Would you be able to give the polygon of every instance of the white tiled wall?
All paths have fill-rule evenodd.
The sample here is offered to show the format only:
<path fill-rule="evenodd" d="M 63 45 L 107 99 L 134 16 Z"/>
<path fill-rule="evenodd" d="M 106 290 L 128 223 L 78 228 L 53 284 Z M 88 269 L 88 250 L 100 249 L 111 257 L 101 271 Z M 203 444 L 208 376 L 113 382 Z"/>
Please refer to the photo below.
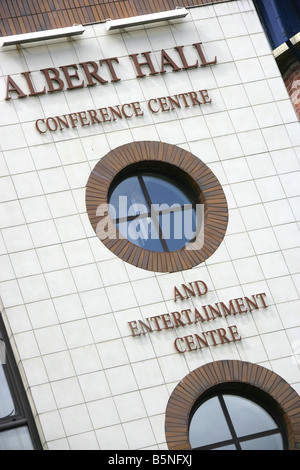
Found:
<path fill-rule="evenodd" d="M 236 359 L 258 363 L 276 372 L 300 392 L 299 349 L 299 171 L 300 139 L 299 124 L 251 0 L 239 1 L 193 8 L 185 20 L 107 33 L 103 24 L 88 26 L 81 39 L 52 41 L 0 51 L 0 199 L 0 291 L 3 311 L 23 378 L 41 429 L 46 449 L 109 449 L 166 448 L 164 432 L 164 414 L 169 395 L 177 383 L 192 370 L 211 360 Z M 139 269 L 125 263 L 108 251 L 95 236 L 87 217 L 85 205 L 85 186 L 92 167 L 111 149 L 134 140 L 159 140 L 188 149 L 208 164 L 222 183 L 229 204 L 229 226 L 223 243 L 207 262 L 189 271 L 172 274 L 157 274 Z M 174 311 L 173 286 L 200 279 L 205 281 L 209 289 L 203 303 L 212 303 L 265 291 L 270 308 L 235 319 L 243 341 L 180 355 L 174 350 L 173 341 L 182 332 L 172 330 L 137 338 L 131 337 L 126 322 Z M 214 102 L 204 108 L 153 115 L 147 114 L 140 120 L 120 120 L 102 127 L 69 129 L 56 133 L 38 134 L 34 126 L 35 119 L 93 108 L 169 95 L 206 88 Z M 39 69 L 113 56 L 119 57 L 120 82 L 57 94 L 5 101 L 5 78 L 8 73 L 17 81 L 22 71 L 31 70 L 37 87 L 41 86 Z M 218 65 L 136 80 L 128 54 L 149 51 L 171 50 L 177 45 L 190 45 L 200 40 L 209 59 L 218 56 Z M 195 329 L 187 326 L 183 335 L 195 333 Z M 217 324 L 224 327 L 224 318 Z"/>

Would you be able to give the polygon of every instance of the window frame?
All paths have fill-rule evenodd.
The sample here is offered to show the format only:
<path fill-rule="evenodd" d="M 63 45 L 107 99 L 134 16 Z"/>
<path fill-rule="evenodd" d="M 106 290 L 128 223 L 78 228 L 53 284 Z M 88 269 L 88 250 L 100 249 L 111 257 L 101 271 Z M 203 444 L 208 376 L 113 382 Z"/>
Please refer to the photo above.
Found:
<path fill-rule="evenodd" d="M 96 165 L 91 173 L 86 186 L 86 201 L 87 213 L 91 224 L 96 234 L 103 244 L 121 259 L 139 268 L 156 272 L 176 272 L 189 269 L 202 263 L 215 252 L 224 239 L 228 222 L 228 208 L 226 198 L 220 183 L 211 170 L 200 159 L 184 149 L 173 145 L 155 141 L 141 141 L 122 145 L 106 154 Z M 159 168 L 173 175 L 184 175 L 185 185 L 201 199 L 201 203 L 204 204 L 204 222 L 203 235 L 198 244 L 191 249 L 187 247 L 171 252 L 155 252 L 143 249 L 121 236 L 115 239 L 102 237 L 97 227 L 105 215 L 98 215 L 97 211 L 99 207 L 103 207 L 108 204 L 108 196 L 110 188 L 116 178 L 122 177 L 132 165 L 142 168 Z M 110 218 L 111 228 L 116 228 Z"/>
<path fill-rule="evenodd" d="M 42 446 L 33 416 L 25 390 L 10 343 L 1 312 L 0 313 L 0 341 L 4 341 L 5 349 L 5 364 L 2 364 L 4 372 L 11 395 L 17 412 L 13 415 L 8 417 L 0 418 L 0 433 L 11 429 L 15 429 L 24 426 L 28 427 L 28 431 L 32 444 L 34 450 L 41 450 Z"/>

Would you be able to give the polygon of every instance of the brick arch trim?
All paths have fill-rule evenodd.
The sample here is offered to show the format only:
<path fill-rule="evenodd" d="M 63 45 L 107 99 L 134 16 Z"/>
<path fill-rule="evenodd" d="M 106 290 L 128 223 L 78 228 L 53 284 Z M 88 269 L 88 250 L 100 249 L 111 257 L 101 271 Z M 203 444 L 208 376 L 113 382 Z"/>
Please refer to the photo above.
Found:
<path fill-rule="evenodd" d="M 208 166 L 190 152 L 174 145 L 155 141 L 140 141 L 123 145 L 109 152 L 97 163 L 91 173 L 86 186 L 86 204 L 88 216 L 94 231 L 108 249 L 125 261 L 137 267 L 156 272 L 174 272 L 189 269 L 203 262 L 217 250 L 225 235 L 228 222 L 228 208 L 226 198 L 220 183 Z M 190 185 L 197 189 L 201 197 L 201 202 L 204 206 L 204 229 L 196 243 L 170 253 L 154 252 L 146 250 L 133 244 L 119 234 L 117 238 L 103 236 L 100 232 L 99 225 L 104 216 L 104 211 L 99 215 L 99 207 L 104 207 L 108 202 L 108 196 L 111 185 L 116 177 L 132 165 L 161 165 L 162 170 L 166 171 L 170 170 L 178 171 L 188 179 Z M 110 230 L 115 230 L 112 220 L 110 221 Z"/>
<path fill-rule="evenodd" d="M 200 367 L 187 375 L 174 389 L 169 399 L 166 411 L 165 426 L 166 439 L 169 450 L 187 450 L 191 449 L 188 433 L 190 414 L 195 402 L 206 392 L 211 388 L 219 385 L 233 382 L 236 383 L 247 384 L 264 392 L 276 402 L 282 414 L 282 417 L 286 427 L 288 444 L 289 450 L 300 450 L 300 397 L 292 387 L 282 378 L 270 370 L 258 365 L 236 360 L 223 360 L 210 363 Z"/>

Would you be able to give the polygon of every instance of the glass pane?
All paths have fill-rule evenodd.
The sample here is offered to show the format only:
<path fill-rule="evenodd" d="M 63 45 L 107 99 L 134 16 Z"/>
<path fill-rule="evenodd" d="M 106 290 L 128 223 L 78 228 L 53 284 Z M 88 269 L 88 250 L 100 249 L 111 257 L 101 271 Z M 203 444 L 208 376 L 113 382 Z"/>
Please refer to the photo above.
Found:
<path fill-rule="evenodd" d="M 134 177 L 129 177 L 121 182 L 115 189 L 112 193 L 109 202 L 115 209 L 115 215 L 111 211 L 110 214 L 111 217 L 114 221 L 114 218 L 125 218 L 129 215 L 135 215 L 141 213 L 148 213 L 149 209 L 141 189 L 140 184 L 137 177 L 133 176 Z"/>
<path fill-rule="evenodd" d="M 158 234 L 154 224 L 149 217 L 144 218 L 140 218 L 129 222 L 123 222 L 115 225 L 117 228 L 124 237 L 132 243 L 144 249 L 151 251 L 159 252 L 163 252 L 164 250 L 158 236 Z"/>
<path fill-rule="evenodd" d="M 236 432 L 238 437 L 243 436 L 278 428 L 275 422 L 265 410 L 253 402 L 242 397 L 231 395 L 224 395 L 224 399 Z"/>
<path fill-rule="evenodd" d="M 186 245 L 194 236 L 196 228 L 196 222 L 195 211 L 192 209 L 186 209 L 183 211 L 172 211 L 169 213 L 165 213 L 159 216 L 160 225 L 162 230 L 163 236 L 167 243 L 170 252 L 180 249 Z"/>
<path fill-rule="evenodd" d="M 279 434 L 280 433 L 269 436 L 267 436 L 243 442 L 240 443 L 242 450 L 283 450 L 283 443 L 281 435 Z"/>
<path fill-rule="evenodd" d="M 0 419 L 3 418 L 14 415 L 15 413 L 15 408 L 10 391 L 5 375 L 4 370 L 2 365 L 0 363 Z"/>
<path fill-rule="evenodd" d="M 34 450 L 32 443 L 27 426 L 22 427 L 16 428 L 9 430 L 0 432 L 0 450 Z"/>
<path fill-rule="evenodd" d="M 195 413 L 192 418 L 189 430 L 189 438 L 192 448 L 203 446 L 223 441 L 232 438 L 221 407 L 217 397 L 213 397 L 201 405 Z"/>
<path fill-rule="evenodd" d="M 185 195 L 183 191 L 176 186 L 176 185 L 169 182 L 161 177 L 160 178 L 153 176 L 143 176 L 143 179 L 147 188 L 152 204 L 166 204 L 170 206 L 176 203 L 180 205 L 189 204 L 191 203 L 190 199 Z"/>
<path fill-rule="evenodd" d="M 163 238 L 167 241 L 168 251 L 174 251 L 179 250 L 187 244 L 194 236 L 196 228 L 196 212 L 191 206 L 191 202 L 181 189 L 174 184 L 163 177 L 164 176 L 146 176 L 131 176 L 122 181 L 116 187 L 112 193 L 109 202 L 110 205 L 109 210 L 112 220 L 116 221 L 117 227 L 121 234 L 131 242 L 143 248 L 151 251 L 162 252 L 167 250 L 166 245 L 161 243 L 158 236 L 159 231 L 158 220 L 163 227 Z M 151 200 L 151 209 L 147 203 L 142 189 L 144 183 Z M 165 212 L 159 217 L 158 212 L 162 210 Z M 180 209 L 185 206 L 184 214 Z"/>
<path fill-rule="evenodd" d="M 237 450 L 235 445 L 234 444 L 230 444 L 230 445 L 223 446 L 215 448 L 212 449 L 214 450 Z"/>

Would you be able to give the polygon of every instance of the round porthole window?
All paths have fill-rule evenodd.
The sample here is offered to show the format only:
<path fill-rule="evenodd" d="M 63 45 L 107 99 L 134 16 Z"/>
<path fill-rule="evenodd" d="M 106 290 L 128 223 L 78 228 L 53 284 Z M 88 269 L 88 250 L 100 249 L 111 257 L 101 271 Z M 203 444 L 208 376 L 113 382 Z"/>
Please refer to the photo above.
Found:
<path fill-rule="evenodd" d="M 169 450 L 270 450 L 298 450 L 300 441 L 299 421 L 300 417 L 300 397 L 292 387 L 281 377 L 269 369 L 252 363 L 235 360 L 222 360 L 208 363 L 192 371 L 178 383 L 171 394 L 166 408 L 165 423 L 166 440 Z"/>
<path fill-rule="evenodd" d="M 160 170 L 156 167 L 140 170 L 133 165 L 127 172 L 126 176 L 111 186 L 108 199 L 110 216 L 119 232 L 132 243 L 146 250 L 157 252 L 173 252 L 181 249 L 196 239 L 199 233 L 203 219 L 203 212 L 199 194 L 193 194 L 189 185 L 184 185 L 179 175 L 172 177 L 163 165 Z M 199 228 L 197 232 L 197 220 Z"/>
<path fill-rule="evenodd" d="M 214 395 L 197 406 L 192 417 L 189 428 L 189 438 L 192 449 L 202 450 L 283 450 L 285 447 L 285 436 L 279 422 L 274 419 L 264 407 L 248 398 L 231 393 L 220 393 Z"/>
<path fill-rule="evenodd" d="M 98 238 L 114 253 L 125 261 L 141 268 L 159 272 L 172 272 L 187 269 L 199 264 L 214 253 L 222 241 L 227 228 L 228 214 L 226 199 L 219 181 L 211 171 L 200 159 L 183 149 L 172 145 L 152 141 L 127 144 L 113 150 L 99 161 L 92 172 L 88 181 L 86 191 L 86 200 L 88 216 Z"/>

